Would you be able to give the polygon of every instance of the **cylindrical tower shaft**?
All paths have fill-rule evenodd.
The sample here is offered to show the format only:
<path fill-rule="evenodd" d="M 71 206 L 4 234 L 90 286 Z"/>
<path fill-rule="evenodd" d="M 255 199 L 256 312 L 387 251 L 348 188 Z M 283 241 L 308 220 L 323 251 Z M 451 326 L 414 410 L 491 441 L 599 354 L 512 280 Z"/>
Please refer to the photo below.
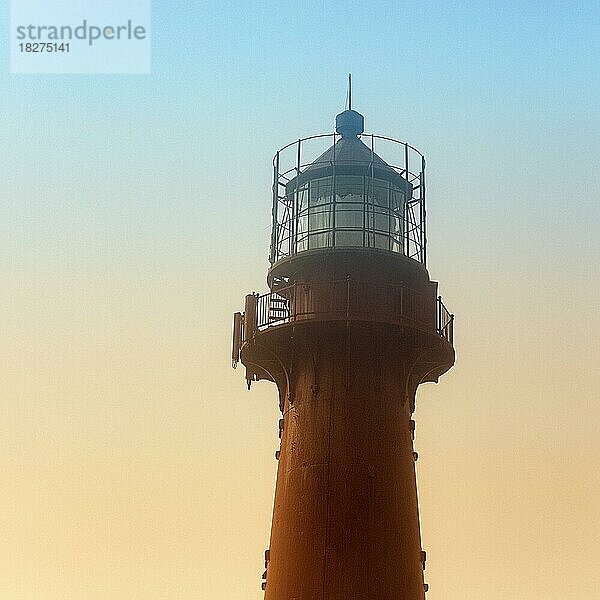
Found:
<path fill-rule="evenodd" d="M 340 327 L 317 329 L 296 343 L 288 395 L 284 408 L 284 425 L 275 499 L 265 600 L 349 600 L 422 600 L 424 596 L 423 572 L 411 423 L 414 390 L 411 381 L 411 361 L 380 327 Z"/>

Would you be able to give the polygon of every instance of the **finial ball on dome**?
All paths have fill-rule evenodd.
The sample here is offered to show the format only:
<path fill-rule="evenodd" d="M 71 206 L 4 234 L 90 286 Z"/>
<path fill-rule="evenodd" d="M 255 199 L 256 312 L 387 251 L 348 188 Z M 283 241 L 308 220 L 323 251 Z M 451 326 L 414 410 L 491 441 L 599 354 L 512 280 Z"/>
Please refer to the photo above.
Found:
<path fill-rule="evenodd" d="M 336 132 L 342 135 L 342 137 L 356 137 L 364 132 L 364 116 L 353 110 L 346 110 L 336 116 Z"/>

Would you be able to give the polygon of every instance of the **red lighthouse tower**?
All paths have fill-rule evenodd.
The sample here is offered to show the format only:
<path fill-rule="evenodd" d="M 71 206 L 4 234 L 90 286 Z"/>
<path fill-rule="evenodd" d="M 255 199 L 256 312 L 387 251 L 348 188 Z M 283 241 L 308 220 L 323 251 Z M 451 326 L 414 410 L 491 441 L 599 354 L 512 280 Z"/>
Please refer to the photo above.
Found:
<path fill-rule="evenodd" d="M 233 361 L 245 364 L 247 383 L 267 379 L 277 384 L 281 413 L 279 458 L 270 545 L 263 582 L 266 600 L 423 600 L 427 588 L 423 576 L 425 556 L 421 546 L 413 445 L 415 396 L 419 383 L 435 381 L 454 364 L 453 319 L 444 306 L 426 268 L 425 159 L 414 147 L 390 138 L 363 133 L 364 118 L 357 111 L 347 110 L 336 116 L 336 133 L 299 140 L 278 151 L 274 159 L 272 230 L 267 295 L 247 295 L 244 312 L 234 315 Z"/>

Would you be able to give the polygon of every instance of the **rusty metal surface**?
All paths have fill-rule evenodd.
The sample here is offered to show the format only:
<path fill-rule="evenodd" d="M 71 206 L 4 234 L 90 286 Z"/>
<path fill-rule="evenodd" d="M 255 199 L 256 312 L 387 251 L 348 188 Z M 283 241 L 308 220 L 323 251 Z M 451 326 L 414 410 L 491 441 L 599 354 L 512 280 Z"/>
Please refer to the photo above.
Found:
<path fill-rule="evenodd" d="M 266 584 L 266 600 L 313 599 L 346 600 L 350 598 L 386 600 L 423 600 L 424 588 L 411 422 L 414 388 L 411 378 L 411 364 L 405 364 L 402 357 L 392 358 L 385 340 L 363 337 L 349 340 L 343 333 L 336 337 L 328 334 L 298 348 L 289 370 L 294 373 L 284 407 L 284 417 Z"/>

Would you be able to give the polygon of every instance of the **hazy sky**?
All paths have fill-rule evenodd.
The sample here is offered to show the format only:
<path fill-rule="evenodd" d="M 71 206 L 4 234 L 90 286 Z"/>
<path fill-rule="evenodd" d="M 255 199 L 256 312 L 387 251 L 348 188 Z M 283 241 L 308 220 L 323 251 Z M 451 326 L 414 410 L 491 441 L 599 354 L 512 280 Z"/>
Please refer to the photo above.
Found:
<path fill-rule="evenodd" d="M 438 385 L 423 386 L 417 400 L 418 481 L 430 600 L 581 600 L 600 596 L 600 406 L 598 402 L 600 215 L 600 9 L 597 2 L 212 2 L 153 1 L 152 75 L 9 76 L 5 37 L 0 75 L 0 138 L 3 144 L 0 213 L 0 556 L 0 600 L 259 600 L 263 553 L 268 544 L 275 478 L 278 418 L 275 387 L 263 382 L 246 391 L 242 371 L 229 368 L 231 317 L 248 291 L 265 289 L 270 220 L 271 157 L 277 148 L 299 137 L 331 131 L 335 114 L 344 108 L 347 72 L 353 72 L 354 107 L 365 115 L 366 130 L 406 140 L 427 155 L 430 270 L 456 320 L 457 365 Z M 0 17 L 8 24 L 8 3 L 3 2 Z"/>

